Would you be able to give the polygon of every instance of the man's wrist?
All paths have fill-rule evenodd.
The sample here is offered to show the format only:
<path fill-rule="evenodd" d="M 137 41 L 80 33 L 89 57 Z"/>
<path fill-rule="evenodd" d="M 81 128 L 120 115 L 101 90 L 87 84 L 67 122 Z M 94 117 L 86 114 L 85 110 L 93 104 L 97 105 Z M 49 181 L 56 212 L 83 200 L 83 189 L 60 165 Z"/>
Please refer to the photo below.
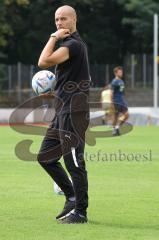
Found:
<path fill-rule="evenodd" d="M 57 42 L 58 40 L 58 38 L 55 33 L 53 33 L 49 36 L 56 39 Z"/>

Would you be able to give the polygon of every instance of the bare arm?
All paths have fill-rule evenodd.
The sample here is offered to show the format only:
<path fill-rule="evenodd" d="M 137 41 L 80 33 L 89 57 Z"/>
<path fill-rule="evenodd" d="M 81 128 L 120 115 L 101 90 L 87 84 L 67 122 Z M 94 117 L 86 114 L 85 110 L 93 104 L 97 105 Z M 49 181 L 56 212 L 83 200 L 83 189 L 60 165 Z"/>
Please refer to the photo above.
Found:
<path fill-rule="evenodd" d="M 38 62 L 38 66 L 41 68 L 47 68 L 63 62 L 69 59 L 69 51 L 67 47 L 61 47 L 55 51 L 54 49 L 55 49 L 56 42 L 58 39 L 62 39 L 65 38 L 70 35 L 69 30 L 67 29 L 61 29 L 54 33 L 54 37 L 50 37 L 50 38 L 44 48 L 41 54 Z"/>
<path fill-rule="evenodd" d="M 110 94 L 110 98 L 112 104 L 113 102 L 113 90 L 111 89 Z"/>

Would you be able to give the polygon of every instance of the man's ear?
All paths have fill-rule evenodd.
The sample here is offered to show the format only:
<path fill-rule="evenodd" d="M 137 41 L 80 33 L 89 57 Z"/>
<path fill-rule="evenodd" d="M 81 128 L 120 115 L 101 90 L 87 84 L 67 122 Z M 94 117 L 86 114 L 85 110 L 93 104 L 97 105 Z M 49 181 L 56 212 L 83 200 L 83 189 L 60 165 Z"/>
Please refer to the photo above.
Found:
<path fill-rule="evenodd" d="M 76 24 L 77 21 L 77 17 L 75 16 L 74 15 L 73 19 Z"/>

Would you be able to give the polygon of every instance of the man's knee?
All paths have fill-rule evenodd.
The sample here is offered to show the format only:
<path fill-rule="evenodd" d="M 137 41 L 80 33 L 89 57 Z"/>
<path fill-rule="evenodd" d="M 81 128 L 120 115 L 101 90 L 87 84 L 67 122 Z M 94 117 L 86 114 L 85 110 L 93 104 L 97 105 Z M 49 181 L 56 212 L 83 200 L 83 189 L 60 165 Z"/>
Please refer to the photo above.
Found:
<path fill-rule="evenodd" d="M 47 154 L 45 154 L 41 152 L 40 151 L 37 155 L 37 160 L 39 163 L 39 164 L 43 166 L 44 165 L 49 164 L 49 161 L 50 163 L 52 159 L 48 159 L 48 158 Z"/>
<path fill-rule="evenodd" d="M 38 161 L 41 166 L 44 161 L 44 159 L 41 153 L 39 152 L 37 155 L 37 161 Z"/>

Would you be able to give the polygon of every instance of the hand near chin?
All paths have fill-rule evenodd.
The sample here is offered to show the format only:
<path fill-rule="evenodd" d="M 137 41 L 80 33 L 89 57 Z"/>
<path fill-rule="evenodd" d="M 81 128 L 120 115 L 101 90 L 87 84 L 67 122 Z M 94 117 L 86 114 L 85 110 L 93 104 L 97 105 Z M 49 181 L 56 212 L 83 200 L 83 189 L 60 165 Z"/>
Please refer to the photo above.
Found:
<path fill-rule="evenodd" d="M 71 34 L 69 29 L 60 29 L 58 30 L 54 33 L 54 34 L 58 40 L 61 39 L 63 39 L 69 36 L 71 35 L 69 34 Z"/>

